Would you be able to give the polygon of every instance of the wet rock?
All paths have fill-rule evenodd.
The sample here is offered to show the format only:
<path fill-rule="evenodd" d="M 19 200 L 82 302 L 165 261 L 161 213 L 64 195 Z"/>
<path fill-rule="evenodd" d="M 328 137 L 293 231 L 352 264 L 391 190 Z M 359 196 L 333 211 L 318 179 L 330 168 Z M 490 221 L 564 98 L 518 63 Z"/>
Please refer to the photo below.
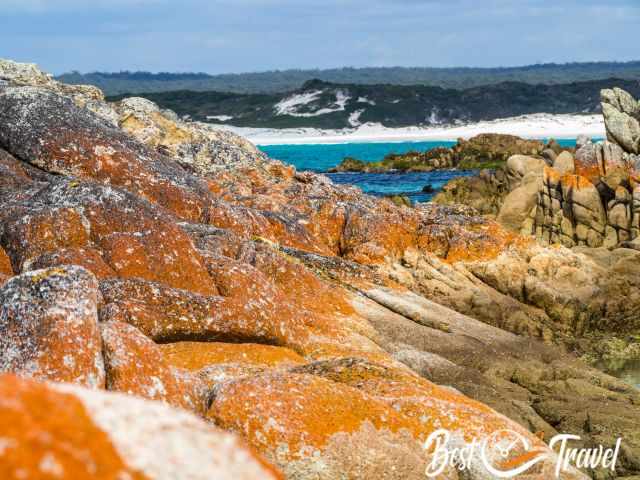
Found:
<path fill-rule="evenodd" d="M 0 395 L 3 399 L 0 409 L 4 446 L 0 472 L 1 478 L 56 478 L 67 480 L 81 478 L 112 479 L 116 478 L 172 480 L 189 480 L 217 478 L 228 480 L 281 479 L 280 475 L 244 446 L 236 437 L 220 431 L 187 413 L 170 409 L 156 402 L 145 401 L 121 395 L 102 393 L 62 384 L 38 383 L 3 374 L 0 378 Z"/>
<path fill-rule="evenodd" d="M 152 400 L 159 400 L 171 406 L 191 411 L 200 415 L 204 414 L 206 393 L 203 384 L 199 383 L 197 377 L 171 367 L 165 359 L 160 347 L 131 325 L 120 322 L 107 322 L 101 324 L 101 329 L 106 375 L 106 389 L 129 394 Z"/>
<path fill-rule="evenodd" d="M 93 388 L 104 387 L 105 376 L 97 320 L 97 307 L 99 296 L 95 277 L 81 267 L 65 266 L 57 268 L 29 272 L 13 278 L 0 290 L 0 371 L 47 380 L 70 382 Z"/>

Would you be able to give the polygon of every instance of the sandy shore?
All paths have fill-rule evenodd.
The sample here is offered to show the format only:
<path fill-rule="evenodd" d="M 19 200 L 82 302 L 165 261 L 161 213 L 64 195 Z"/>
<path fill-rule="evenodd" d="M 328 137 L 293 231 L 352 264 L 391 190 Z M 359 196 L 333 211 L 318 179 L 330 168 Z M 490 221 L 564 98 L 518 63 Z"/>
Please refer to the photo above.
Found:
<path fill-rule="evenodd" d="M 481 133 L 498 133 L 515 135 L 525 138 L 575 138 L 582 133 L 597 138 L 605 138 L 605 129 L 602 115 L 555 115 L 543 113 L 488 121 L 459 126 L 388 128 L 378 124 L 365 124 L 357 128 L 340 130 L 323 130 L 310 128 L 290 129 L 265 129 L 233 127 L 221 125 L 220 128 L 234 131 L 258 145 L 301 144 L 320 144 L 366 142 L 394 142 L 440 140 L 456 140 L 460 138 L 468 138 Z"/>

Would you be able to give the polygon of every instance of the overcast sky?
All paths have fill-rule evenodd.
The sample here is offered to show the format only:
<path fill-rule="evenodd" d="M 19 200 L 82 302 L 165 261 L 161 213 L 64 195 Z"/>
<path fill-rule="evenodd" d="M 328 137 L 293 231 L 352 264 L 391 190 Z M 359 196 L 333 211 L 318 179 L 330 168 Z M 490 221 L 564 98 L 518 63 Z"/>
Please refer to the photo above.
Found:
<path fill-rule="evenodd" d="M 201 71 L 213 73 L 259 71 L 272 69 L 356 66 L 507 66 L 546 62 L 613 60 L 624 61 L 640 59 L 640 0 L 181 0 L 0 0 L 0 57 L 39 63 L 46 70 L 57 73 L 73 70 L 90 71 L 148 70 L 153 71 Z"/>

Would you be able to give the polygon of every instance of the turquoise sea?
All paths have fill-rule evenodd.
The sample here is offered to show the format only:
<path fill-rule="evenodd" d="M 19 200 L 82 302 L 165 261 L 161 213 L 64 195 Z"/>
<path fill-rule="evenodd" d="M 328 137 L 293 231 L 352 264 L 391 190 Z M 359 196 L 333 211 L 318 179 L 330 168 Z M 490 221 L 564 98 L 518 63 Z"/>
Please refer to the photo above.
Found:
<path fill-rule="evenodd" d="M 260 146 L 258 147 L 271 157 L 293 165 L 299 170 L 308 170 L 318 172 L 324 172 L 340 163 L 345 157 L 349 156 L 368 162 L 378 161 L 390 153 L 405 153 L 412 150 L 424 151 L 437 147 L 452 147 L 456 142 L 446 141 L 428 141 L 424 142 L 376 143 L 307 144 L 303 145 L 282 145 Z M 403 194 L 408 196 L 414 201 L 428 201 L 434 193 L 423 193 L 422 190 L 427 184 L 437 191 L 452 178 L 473 175 L 476 171 L 441 171 L 433 172 L 372 174 L 374 173 L 345 173 L 327 174 L 334 182 L 342 184 L 354 184 L 366 192 L 374 195 Z M 575 146 L 575 140 L 561 140 L 561 144 L 567 146 Z"/>

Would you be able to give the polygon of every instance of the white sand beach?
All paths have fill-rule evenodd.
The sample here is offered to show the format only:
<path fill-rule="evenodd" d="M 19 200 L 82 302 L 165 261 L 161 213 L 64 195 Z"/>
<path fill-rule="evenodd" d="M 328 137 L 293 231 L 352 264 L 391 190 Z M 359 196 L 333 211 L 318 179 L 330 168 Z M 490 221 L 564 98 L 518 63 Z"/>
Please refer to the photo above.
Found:
<path fill-rule="evenodd" d="M 525 138 L 574 138 L 581 134 L 585 134 L 597 138 L 605 137 L 605 128 L 602 115 L 557 115 L 541 113 L 455 126 L 388 128 L 379 124 L 364 124 L 356 128 L 339 130 L 323 130 L 311 128 L 287 129 L 271 129 L 245 128 L 220 125 L 219 128 L 234 131 L 258 145 L 350 143 L 355 142 L 393 142 L 439 140 L 456 140 L 460 138 L 468 138 L 481 133 L 496 133 L 516 135 Z"/>

